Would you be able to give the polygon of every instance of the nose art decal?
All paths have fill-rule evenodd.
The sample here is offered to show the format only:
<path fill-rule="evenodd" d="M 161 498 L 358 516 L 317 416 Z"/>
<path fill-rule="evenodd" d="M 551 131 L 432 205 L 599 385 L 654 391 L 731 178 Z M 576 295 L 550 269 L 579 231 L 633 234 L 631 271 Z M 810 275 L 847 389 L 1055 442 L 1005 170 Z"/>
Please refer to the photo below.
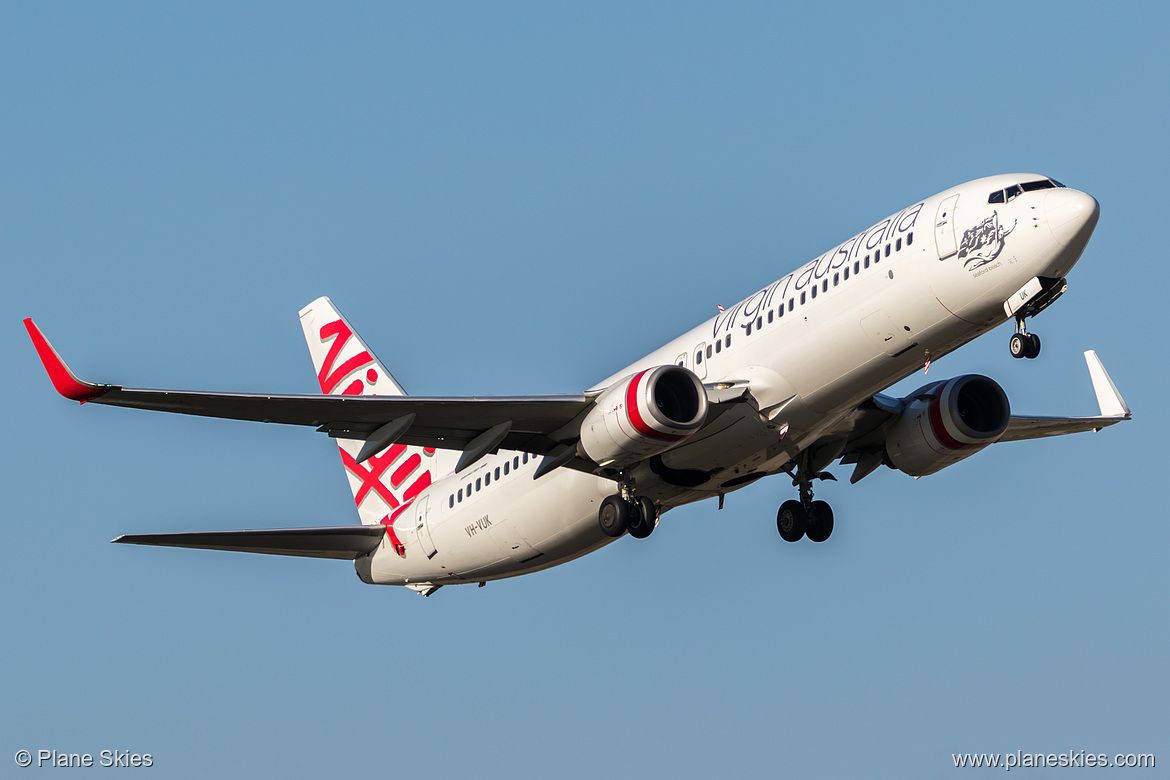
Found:
<path fill-rule="evenodd" d="M 994 261 L 1004 249 L 1006 237 L 1012 233 L 1018 224 L 1015 220 L 1011 228 L 1005 229 L 999 224 L 998 211 L 978 225 L 965 231 L 962 238 L 957 258 L 962 260 L 966 270 L 975 270 Z"/>

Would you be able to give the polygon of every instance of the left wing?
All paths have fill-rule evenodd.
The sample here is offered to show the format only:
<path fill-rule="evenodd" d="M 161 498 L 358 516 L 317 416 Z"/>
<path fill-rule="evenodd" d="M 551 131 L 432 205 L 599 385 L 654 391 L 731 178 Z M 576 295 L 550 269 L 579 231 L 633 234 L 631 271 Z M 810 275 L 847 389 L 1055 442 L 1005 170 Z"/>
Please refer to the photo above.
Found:
<path fill-rule="evenodd" d="M 1098 403 L 1100 414 L 1096 416 L 1068 417 L 1011 415 L 1006 431 L 995 441 L 1007 442 L 1063 435 L 1088 431 L 1096 431 L 1131 418 L 1130 410 L 1104 368 L 1095 352 L 1091 350 L 1084 353 Z M 845 437 L 847 442 L 840 454 L 842 465 L 857 464 L 849 481 L 856 483 L 883 464 L 887 432 L 913 398 L 899 399 L 877 394 L 862 403 L 837 426 L 836 433 Z"/>
<path fill-rule="evenodd" d="M 1089 350 L 1084 353 L 1100 411 L 1099 416 L 1083 417 L 1024 417 L 1012 416 L 1007 429 L 999 441 L 1016 441 L 1055 436 L 1087 431 L 1098 431 L 1105 427 L 1130 419 L 1131 413 L 1124 400 L 1106 371 L 1095 351 Z"/>

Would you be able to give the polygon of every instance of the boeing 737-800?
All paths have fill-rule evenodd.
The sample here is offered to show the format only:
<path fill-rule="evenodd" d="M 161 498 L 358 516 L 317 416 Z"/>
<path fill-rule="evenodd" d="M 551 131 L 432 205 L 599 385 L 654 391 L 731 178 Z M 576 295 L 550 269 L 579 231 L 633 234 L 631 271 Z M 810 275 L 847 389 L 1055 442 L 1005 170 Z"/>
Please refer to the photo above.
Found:
<path fill-rule="evenodd" d="M 833 461 L 851 465 L 854 484 L 883 465 L 916 477 L 932 474 L 994 443 L 1096 430 L 1129 418 L 1130 412 L 1093 351 L 1085 352 L 1100 414 L 1080 418 L 1012 416 L 1003 388 L 987 376 L 967 375 L 931 382 L 902 399 L 879 392 L 991 329 L 1014 319 L 1010 354 L 1033 359 L 1041 344 L 1025 323 L 1059 298 L 1099 219 L 1096 199 L 1038 174 L 1009 174 L 974 180 L 919 201 L 858 234 L 582 393 L 550 396 L 478 397 L 409 397 L 327 297 L 314 301 L 299 313 L 322 395 L 263 395 L 145 390 L 82 381 L 74 375 L 31 320 L 24 322 L 56 390 L 71 400 L 205 416 L 312 426 L 336 439 L 362 524 L 332 527 L 120 536 L 114 542 L 350 559 L 364 583 L 402 585 L 428 596 L 444 584 L 485 582 L 546 569 L 596 550 L 625 535 L 646 539 L 670 508 L 724 495 L 768 475 L 786 473 L 798 496 L 780 505 L 776 525 L 783 540 L 825 542 L 835 527 L 830 505 L 813 498 L 813 485 Z"/>

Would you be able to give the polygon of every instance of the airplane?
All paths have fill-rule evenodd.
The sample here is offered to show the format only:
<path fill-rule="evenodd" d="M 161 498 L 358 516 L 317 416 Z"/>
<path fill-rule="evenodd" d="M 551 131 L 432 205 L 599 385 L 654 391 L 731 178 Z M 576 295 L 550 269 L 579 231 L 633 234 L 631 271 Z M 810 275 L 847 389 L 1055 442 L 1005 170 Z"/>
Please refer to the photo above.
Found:
<path fill-rule="evenodd" d="M 814 497 L 813 483 L 833 479 L 829 464 L 853 465 L 851 484 L 885 466 L 917 478 L 938 472 L 993 444 L 1100 429 L 1131 418 L 1131 412 L 1093 350 L 1085 355 L 1100 414 L 1082 417 L 1014 416 L 1003 388 L 989 377 L 971 374 L 931 381 L 901 399 L 880 392 L 1010 319 L 1016 324 L 1008 349 L 1015 358 L 1036 358 L 1042 345 L 1025 324 L 1059 298 L 1099 219 L 1099 206 L 1094 197 L 1038 174 L 1004 174 L 967 182 L 910 205 L 873 225 L 580 394 L 487 397 L 410 397 L 328 298 L 318 298 L 299 312 L 321 395 L 266 395 L 137 389 L 80 380 L 30 319 L 23 321 L 56 391 L 74 401 L 221 418 L 310 426 L 336 439 L 361 524 L 327 527 L 123 535 L 113 542 L 351 560 L 364 583 L 404 586 L 427 597 L 449 584 L 479 584 L 547 569 L 600 549 L 621 537 L 648 538 L 669 509 L 728 494 L 769 475 L 786 474 L 798 494 L 778 507 L 776 528 L 784 541 L 825 542 L 835 529 L 831 505 Z"/>

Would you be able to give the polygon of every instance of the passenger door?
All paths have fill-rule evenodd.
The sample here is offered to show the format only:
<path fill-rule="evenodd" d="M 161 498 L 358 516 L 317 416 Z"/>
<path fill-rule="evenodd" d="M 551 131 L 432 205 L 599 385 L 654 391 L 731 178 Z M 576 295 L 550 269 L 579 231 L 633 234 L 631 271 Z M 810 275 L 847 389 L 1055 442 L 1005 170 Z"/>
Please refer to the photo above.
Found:
<path fill-rule="evenodd" d="M 957 247 L 954 229 L 954 213 L 960 195 L 956 194 L 943 200 L 936 214 L 935 234 L 936 246 L 940 261 L 957 253 Z"/>
<path fill-rule="evenodd" d="M 436 549 L 431 536 L 427 522 L 427 517 L 429 509 L 429 496 L 424 496 L 419 499 L 416 517 L 416 533 L 422 547 L 428 559 L 433 558 L 437 553 Z"/>

